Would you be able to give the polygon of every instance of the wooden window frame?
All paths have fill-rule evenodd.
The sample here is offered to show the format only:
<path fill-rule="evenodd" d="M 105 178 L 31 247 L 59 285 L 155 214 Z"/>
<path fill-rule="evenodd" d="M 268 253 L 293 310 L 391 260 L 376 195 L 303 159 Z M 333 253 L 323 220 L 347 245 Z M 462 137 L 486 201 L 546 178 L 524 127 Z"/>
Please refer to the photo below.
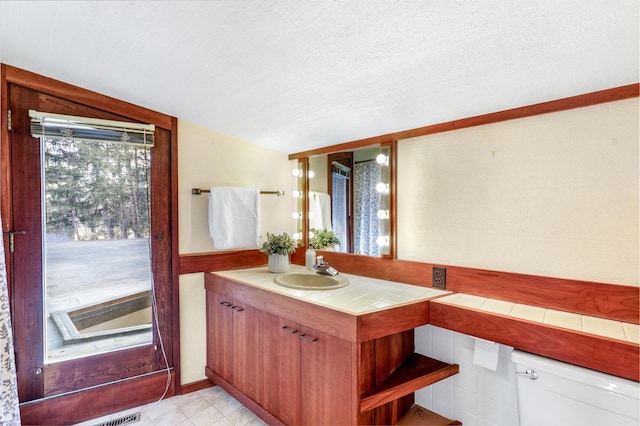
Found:
<path fill-rule="evenodd" d="M 180 387 L 179 302 L 178 209 L 177 188 L 177 118 L 160 113 L 8 65 L 1 63 L 0 68 L 0 209 L 3 219 L 3 231 L 9 230 L 13 223 L 11 202 L 12 196 L 12 177 L 10 171 L 10 156 L 9 85 L 17 85 L 45 94 L 137 121 L 153 124 L 169 133 L 169 157 L 165 169 L 170 170 L 169 218 L 168 222 L 169 235 L 164 236 L 170 245 L 169 292 L 167 299 L 171 304 L 162 308 L 170 310 L 169 323 L 162 326 L 172 330 L 171 340 L 173 344 L 167 358 L 172 359 L 171 384 L 166 396 L 178 394 Z M 23 424 L 40 424 L 44 421 L 62 424 L 78 422 L 113 412 L 151 402 L 161 396 L 166 384 L 167 370 L 160 370 L 143 376 L 138 376 L 114 383 L 55 397 L 40 399 L 21 404 L 21 413 Z M 12 279 L 11 262 L 7 259 L 7 277 L 9 283 Z M 116 393 L 122 397 L 113 398 Z"/>

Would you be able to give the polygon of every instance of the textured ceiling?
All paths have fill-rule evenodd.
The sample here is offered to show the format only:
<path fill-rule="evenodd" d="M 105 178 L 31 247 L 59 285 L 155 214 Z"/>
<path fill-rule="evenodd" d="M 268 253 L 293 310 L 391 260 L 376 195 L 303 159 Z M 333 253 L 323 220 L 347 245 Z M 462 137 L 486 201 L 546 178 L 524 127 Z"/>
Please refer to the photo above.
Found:
<path fill-rule="evenodd" d="M 2 62 L 118 98 L 233 136 L 290 153 L 614 87 L 639 82 L 639 5 L 637 0 L 593 0 L 447 1 L 443 0 L 403 1 L 380 0 L 172 1 L 0 1 L 0 57 Z"/>

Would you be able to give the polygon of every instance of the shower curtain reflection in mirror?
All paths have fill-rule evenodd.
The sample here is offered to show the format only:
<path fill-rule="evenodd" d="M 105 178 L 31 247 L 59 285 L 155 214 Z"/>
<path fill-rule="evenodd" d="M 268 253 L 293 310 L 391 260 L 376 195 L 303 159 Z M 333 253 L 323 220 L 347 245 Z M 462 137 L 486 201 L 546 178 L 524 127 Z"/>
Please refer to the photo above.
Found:
<path fill-rule="evenodd" d="M 354 166 L 354 209 L 355 213 L 354 228 L 354 252 L 357 254 L 364 254 L 372 256 L 380 256 L 380 248 L 377 243 L 378 236 L 380 235 L 380 221 L 377 216 L 377 213 L 380 208 L 380 193 L 376 191 L 376 185 L 381 179 L 380 166 L 374 161 L 365 161 L 361 162 L 356 162 Z"/>

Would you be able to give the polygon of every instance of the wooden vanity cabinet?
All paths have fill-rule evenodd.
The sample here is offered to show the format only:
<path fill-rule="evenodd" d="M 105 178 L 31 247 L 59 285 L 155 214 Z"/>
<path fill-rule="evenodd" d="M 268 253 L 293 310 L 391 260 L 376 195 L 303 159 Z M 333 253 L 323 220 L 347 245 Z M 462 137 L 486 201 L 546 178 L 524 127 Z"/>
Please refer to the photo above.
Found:
<path fill-rule="evenodd" d="M 311 328 L 302 326 L 288 319 L 264 312 L 263 317 L 263 407 L 286 424 L 324 425 L 329 424 L 353 425 L 352 364 L 354 345 L 349 342 Z"/>
<path fill-rule="evenodd" d="M 263 312 L 248 305 L 213 292 L 207 292 L 207 323 L 208 331 L 207 354 L 207 366 L 231 383 L 251 399 L 257 401 L 261 400 L 262 386 L 262 339 L 260 327 Z"/>
<path fill-rule="evenodd" d="M 269 313 L 263 312 L 262 334 L 265 344 L 263 348 L 263 401 L 262 406 L 269 412 L 273 414 L 284 423 L 292 425 L 301 424 L 300 405 L 300 328 L 299 324 Z"/>
<path fill-rule="evenodd" d="M 414 401 L 414 391 L 456 373 L 459 366 L 448 364 L 414 353 L 413 329 L 428 322 L 428 305 L 426 301 L 361 315 L 353 315 L 224 278 L 215 274 L 205 274 L 205 283 L 207 302 L 207 363 L 205 371 L 208 378 L 219 385 L 269 424 L 342 425 L 369 424 L 396 424 L 411 407 Z"/>
<path fill-rule="evenodd" d="M 302 326 L 300 330 L 301 334 L 300 346 L 301 358 L 301 424 L 333 425 L 352 425 L 357 417 L 353 409 L 357 396 L 354 392 L 353 379 L 352 375 L 356 369 L 353 364 L 357 352 L 354 344 L 311 328 Z"/>

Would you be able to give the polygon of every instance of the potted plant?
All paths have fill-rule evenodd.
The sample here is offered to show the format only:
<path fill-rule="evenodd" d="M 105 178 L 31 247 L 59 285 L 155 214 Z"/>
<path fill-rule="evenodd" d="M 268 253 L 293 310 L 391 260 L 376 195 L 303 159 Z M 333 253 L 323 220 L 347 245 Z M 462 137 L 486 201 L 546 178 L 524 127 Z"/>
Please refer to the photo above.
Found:
<path fill-rule="evenodd" d="M 278 273 L 285 272 L 289 269 L 289 254 L 296 250 L 297 244 L 295 240 L 286 233 L 276 234 L 267 233 L 267 241 L 264 242 L 260 250 L 268 255 L 268 268 L 270 272 Z"/>
<path fill-rule="evenodd" d="M 315 230 L 314 235 L 310 240 L 310 245 L 315 249 L 322 250 L 330 248 L 340 244 L 339 240 L 333 232 L 333 231 L 325 229 Z"/>

